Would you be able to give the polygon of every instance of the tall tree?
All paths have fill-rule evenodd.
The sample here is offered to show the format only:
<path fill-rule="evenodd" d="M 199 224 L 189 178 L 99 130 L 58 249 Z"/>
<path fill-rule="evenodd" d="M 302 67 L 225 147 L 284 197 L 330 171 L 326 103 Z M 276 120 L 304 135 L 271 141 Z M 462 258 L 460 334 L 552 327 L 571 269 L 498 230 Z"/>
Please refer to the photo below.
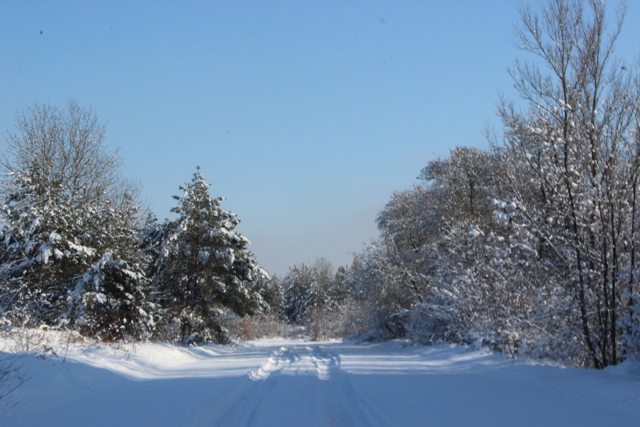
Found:
<path fill-rule="evenodd" d="M 215 318 L 227 308 L 239 316 L 253 313 L 260 305 L 260 296 L 253 288 L 253 283 L 266 274 L 255 262 L 247 247 L 249 240 L 234 230 L 239 223 L 237 216 L 225 210 L 220 206 L 224 198 L 214 198 L 210 196 L 208 184 L 198 168 L 191 181 L 180 188 L 183 192 L 182 196 L 174 196 L 179 205 L 171 210 L 178 215 L 177 219 L 169 223 L 158 262 L 158 272 L 153 282 L 162 297 L 166 327 L 178 326 L 173 339 L 182 340 L 224 340 L 224 333 Z"/>
<path fill-rule="evenodd" d="M 511 174 L 505 174 L 505 185 L 510 186 L 523 219 L 540 238 L 542 253 L 573 300 L 570 323 L 581 337 L 584 353 L 594 367 L 599 368 L 620 362 L 621 356 L 619 321 L 621 313 L 627 313 L 629 300 L 622 297 L 625 291 L 637 292 L 635 248 L 637 240 L 637 195 L 640 157 L 637 134 L 640 95 L 637 68 L 614 59 L 614 46 L 620 32 L 624 15 L 623 8 L 612 28 L 608 31 L 604 2 L 590 0 L 586 11 L 581 1 L 551 0 L 539 15 L 523 8 L 519 38 L 523 49 L 536 57 L 535 62 L 517 62 L 512 72 L 517 89 L 529 106 L 525 113 L 505 101 L 499 110 L 505 127 L 505 151 L 514 167 Z M 523 176 L 535 184 L 526 186 L 531 194 L 522 193 Z"/>

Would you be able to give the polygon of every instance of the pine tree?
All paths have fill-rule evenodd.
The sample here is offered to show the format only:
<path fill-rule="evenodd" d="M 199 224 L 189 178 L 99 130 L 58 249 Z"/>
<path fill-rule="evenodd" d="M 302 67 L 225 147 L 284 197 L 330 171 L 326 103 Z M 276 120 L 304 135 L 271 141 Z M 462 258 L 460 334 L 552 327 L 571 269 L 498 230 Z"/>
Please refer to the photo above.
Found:
<path fill-rule="evenodd" d="M 238 316 L 251 315 L 260 305 L 260 296 L 252 290 L 252 283 L 265 273 L 255 262 L 252 255 L 246 248 L 250 241 L 233 229 L 240 223 L 236 215 L 223 209 L 220 205 L 224 198 L 212 198 L 209 193 L 209 186 L 198 167 L 190 183 L 180 187 L 184 195 L 174 197 L 179 205 L 171 210 L 179 217 L 167 225 L 167 232 L 158 261 L 158 271 L 153 286 L 158 290 L 161 304 L 165 309 L 163 317 L 165 333 L 174 326 L 173 338 L 181 341 L 208 340 L 224 341 L 224 332 L 215 317 L 229 309 Z"/>
<path fill-rule="evenodd" d="M 153 306 L 148 302 L 144 290 L 144 286 L 147 282 L 145 275 L 135 264 L 131 265 L 121 259 L 113 258 L 111 253 L 106 253 L 77 282 L 75 289 L 69 296 L 69 310 L 65 315 L 73 321 L 74 325 L 82 334 L 109 341 L 122 339 L 131 340 L 140 340 L 149 337 L 154 327 L 152 316 Z"/>

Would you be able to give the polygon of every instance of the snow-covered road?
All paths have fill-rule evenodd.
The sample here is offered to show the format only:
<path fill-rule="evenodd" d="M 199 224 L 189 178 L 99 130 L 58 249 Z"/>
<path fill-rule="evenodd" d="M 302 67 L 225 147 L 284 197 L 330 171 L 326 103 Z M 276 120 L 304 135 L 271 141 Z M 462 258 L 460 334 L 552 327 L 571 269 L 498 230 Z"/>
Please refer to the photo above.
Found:
<path fill-rule="evenodd" d="M 181 348 L 160 344 L 144 344 L 122 349 L 104 347 L 56 349 L 59 356 L 66 350 L 66 362 L 60 357 L 40 358 L 32 355 L 23 355 L 23 371 L 30 379 L 8 399 L 0 403 L 0 425 L 5 426 L 268 426 L 571 426 L 637 426 L 640 419 L 640 379 L 637 362 L 601 371 L 566 369 L 517 360 L 513 361 L 481 351 L 445 345 L 431 347 L 405 346 L 401 343 L 365 344 L 331 342 L 317 343 L 288 340 L 262 340 L 232 347 L 210 346 L 191 348 Z"/>
<path fill-rule="evenodd" d="M 213 404 L 202 416 L 196 425 L 207 426 L 299 426 L 303 424 L 329 426 L 373 426 L 394 425 L 352 385 L 350 377 L 341 370 L 341 357 L 338 352 L 328 351 L 320 345 L 308 345 L 285 345 L 272 352 L 267 360 L 259 367 L 250 371 L 245 379 L 223 399 Z"/>

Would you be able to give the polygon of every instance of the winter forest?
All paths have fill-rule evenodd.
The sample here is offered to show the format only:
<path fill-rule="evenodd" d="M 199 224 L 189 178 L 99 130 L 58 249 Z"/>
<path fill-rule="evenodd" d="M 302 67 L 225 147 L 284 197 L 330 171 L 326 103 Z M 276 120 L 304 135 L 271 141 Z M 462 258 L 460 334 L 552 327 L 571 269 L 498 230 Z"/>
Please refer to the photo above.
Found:
<path fill-rule="evenodd" d="M 3 178 L 0 196 L 0 325 L 4 331 L 31 328 L 70 331 L 105 342 L 159 341 L 183 345 L 282 336 L 296 331 L 314 339 L 363 337 L 376 342 L 399 338 L 421 343 L 477 343 L 505 355 L 554 360 L 571 366 L 603 369 L 640 353 L 640 73 L 637 63 L 617 58 L 614 49 L 624 16 L 606 16 L 602 2 L 577 3 L 553 0 L 541 12 L 523 9 L 516 40 L 523 53 L 509 72 L 521 99 L 500 101 L 501 129 L 487 131 L 488 149 L 460 147 L 416 171 L 420 184 L 393 195 L 376 219 L 380 237 L 354 256 L 352 264 L 334 269 L 326 260 L 292 267 L 284 277 L 271 276 L 258 265 L 249 249 L 249 240 L 235 230 L 240 221 L 237 215 L 224 209 L 224 198 L 211 195 L 210 185 L 197 167 L 190 181 L 176 188 L 174 220 L 159 221 L 139 200 L 139 189 L 124 178 L 121 157 L 106 142 L 106 128 L 92 111 L 71 100 L 65 107 L 38 103 L 16 113 L 16 128 L 6 133 L 8 149 L 0 157 Z"/>

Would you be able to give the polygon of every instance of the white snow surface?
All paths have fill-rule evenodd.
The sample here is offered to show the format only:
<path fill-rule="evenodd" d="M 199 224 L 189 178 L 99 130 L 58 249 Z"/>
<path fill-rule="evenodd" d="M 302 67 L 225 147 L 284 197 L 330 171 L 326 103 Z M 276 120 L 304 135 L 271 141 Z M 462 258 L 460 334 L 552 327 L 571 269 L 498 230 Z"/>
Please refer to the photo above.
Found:
<path fill-rule="evenodd" d="M 20 357 L 23 373 L 29 380 L 0 403 L 0 426 L 6 426 L 274 426 L 622 426 L 640 426 L 640 363 L 632 361 L 601 371 L 566 368 L 525 360 L 514 360 L 480 350 L 450 345 L 410 346 L 402 342 L 377 344 L 349 342 L 311 342 L 300 340 L 275 339 L 254 341 L 230 346 L 211 345 L 186 348 L 154 343 L 119 346 L 60 344 L 53 349 L 57 355 L 40 356 L 34 353 L 0 354 L 5 357 Z"/>

